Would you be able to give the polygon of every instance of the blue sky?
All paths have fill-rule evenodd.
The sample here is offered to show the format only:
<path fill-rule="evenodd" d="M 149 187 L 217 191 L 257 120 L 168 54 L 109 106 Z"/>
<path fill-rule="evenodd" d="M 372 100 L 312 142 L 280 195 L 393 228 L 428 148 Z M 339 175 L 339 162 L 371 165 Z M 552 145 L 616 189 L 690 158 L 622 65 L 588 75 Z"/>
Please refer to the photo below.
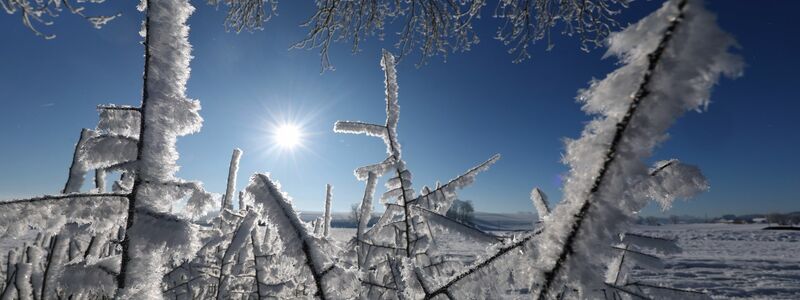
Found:
<path fill-rule="evenodd" d="M 271 172 L 302 210 L 321 210 L 326 183 L 334 184 L 334 210 L 344 211 L 361 199 L 364 185 L 352 176 L 353 168 L 382 160 L 386 153 L 379 139 L 332 133 L 335 120 L 359 120 L 380 123 L 384 118 L 383 79 L 378 62 L 381 47 L 392 49 L 391 43 L 368 40 L 357 55 L 350 54 L 350 44 L 334 44 L 331 56 L 337 71 L 321 74 L 317 50 L 287 50 L 306 33 L 297 25 L 313 12 L 312 1 L 282 1 L 278 16 L 254 33 L 230 34 L 222 27 L 224 12 L 194 0 L 197 10 L 190 20 L 194 59 L 187 94 L 201 101 L 205 120 L 201 133 L 179 139 L 181 178 L 203 181 L 209 190 L 223 193 L 231 149 L 243 148 L 239 187 L 244 187 L 253 172 Z M 459 195 L 474 202 L 477 210 L 497 212 L 533 211 L 528 195 L 531 188 L 539 185 L 554 201 L 560 198 L 559 176 L 568 170 L 559 162 L 563 149 L 562 137 L 577 137 L 588 118 L 574 100 L 577 90 L 586 87 L 589 79 L 602 77 L 616 67 L 613 59 L 602 60 L 603 49 L 583 53 L 574 39 L 557 37 L 552 52 L 537 44 L 531 61 L 513 65 L 504 45 L 491 38 L 498 22 L 489 17 L 492 7 L 486 7 L 478 26 L 482 41 L 471 52 L 451 54 L 446 61 L 434 57 L 429 64 L 416 69 L 414 56 L 398 65 L 401 109 L 399 136 L 416 188 L 448 180 L 497 152 L 504 158 Z M 678 158 L 701 167 L 711 183 L 711 190 L 689 202 L 679 202 L 666 214 L 715 215 L 800 210 L 800 198 L 794 188 L 800 183 L 796 153 L 800 153 L 800 125 L 795 121 L 800 107 L 796 86 L 800 83 L 800 59 L 796 55 L 800 30 L 796 14 L 800 1 L 708 1 L 709 8 L 718 14 L 720 24 L 737 38 L 747 65 L 744 78 L 723 81 L 714 91 L 708 112 L 687 114 L 670 130 L 671 138 L 657 150 L 654 159 Z M 0 15 L 2 32 L 0 88 L 0 200 L 57 192 L 62 188 L 80 128 L 96 126 L 95 105 L 107 103 L 138 105 L 141 92 L 142 50 L 137 33 L 141 17 L 131 1 L 113 1 L 96 8 L 96 12 L 123 12 L 123 16 L 98 31 L 77 17 L 64 13 L 53 26 L 39 28 L 58 37 L 45 41 L 26 30 L 16 16 Z M 302 122 L 307 133 L 304 148 L 289 154 L 271 150 L 270 124 L 284 119 Z M 623 23 L 632 22 L 659 7 L 660 1 L 636 1 L 622 16 Z M 645 213 L 662 214 L 652 206 Z"/>

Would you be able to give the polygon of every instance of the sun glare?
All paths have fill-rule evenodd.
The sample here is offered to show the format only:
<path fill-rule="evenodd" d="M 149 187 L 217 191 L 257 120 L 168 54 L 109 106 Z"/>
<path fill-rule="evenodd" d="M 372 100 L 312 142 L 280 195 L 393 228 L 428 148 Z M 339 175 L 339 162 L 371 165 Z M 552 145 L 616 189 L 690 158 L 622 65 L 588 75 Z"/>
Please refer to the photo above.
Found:
<path fill-rule="evenodd" d="M 275 142 L 282 148 L 287 149 L 291 149 L 301 144 L 302 136 L 303 134 L 301 129 L 297 126 L 293 124 L 283 124 L 278 127 L 275 131 L 274 138 Z"/>
<path fill-rule="evenodd" d="M 269 157 L 279 157 L 281 161 L 287 161 L 292 162 L 300 155 L 314 154 L 312 147 L 314 144 L 314 139 L 319 133 L 313 131 L 313 120 L 317 119 L 318 114 L 314 111 L 307 111 L 290 107 L 275 110 L 275 105 L 272 107 L 265 107 L 265 111 L 258 114 L 259 118 L 256 129 L 261 134 L 253 135 L 253 141 L 260 149 L 257 151 Z"/>

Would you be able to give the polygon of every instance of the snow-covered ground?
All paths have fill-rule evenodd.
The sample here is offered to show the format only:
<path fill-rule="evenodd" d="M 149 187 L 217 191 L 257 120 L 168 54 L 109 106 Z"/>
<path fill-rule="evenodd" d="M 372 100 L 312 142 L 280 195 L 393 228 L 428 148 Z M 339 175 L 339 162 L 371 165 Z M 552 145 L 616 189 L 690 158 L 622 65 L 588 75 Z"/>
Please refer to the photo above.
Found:
<path fill-rule="evenodd" d="M 684 252 L 664 257 L 666 269 L 658 272 L 643 270 L 634 270 L 632 277 L 637 280 L 674 287 L 705 291 L 716 299 L 800 299 L 800 231 L 781 231 L 761 230 L 766 225 L 692 224 L 649 226 L 635 226 L 632 230 L 638 233 L 664 237 L 677 238 Z M 455 257 L 469 262 L 484 250 L 481 246 L 470 242 L 453 239 L 443 243 Z M 9 249 L 19 247 L 34 236 L 30 235 L 19 239 L 5 239 L 0 241 L 0 253 L 7 253 Z M 346 241 L 354 236 L 355 228 L 333 228 L 331 233 L 335 240 Z"/>
<path fill-rule="evenodd" d="M 715 298 L 724 299 L 800 299 L 800 231 L 783 231 L 761 230 L 766 225 L 688 224 L 659 226 L 636 226 L 633 231 L 650 235 L 677 237 L 683 252 L 665 258 L 666 269 L 662 272 L 655 272 L 640 270 L 634 272 L 634 277 L 643 281 L 668 283 L 672 287 L 704 290 Z"/>
<path fill-rule="evenodd" d="M 640 233 L 664 237 L 678 238 L 679 244 L 683 249 L 682 253 L 664 257 L 666 269 L 661 271 L 634 270 L 632 277 L 637 280 L 674 287 L 704 291 L 716 299 L 800 299 L 800 231 L 777 231 L 761 230 L 766 225 L 690 224 L 657 226 L 636 226 L 633 231 Z M 468 261 L 482 251 L 473 244 L 453 240 L 446 242 L 456 256 Z M 335 239 L 342 241 L 349 240 L 355 233 L 355 229 L 345 228 L 334 228 L 332 234 Z"/>

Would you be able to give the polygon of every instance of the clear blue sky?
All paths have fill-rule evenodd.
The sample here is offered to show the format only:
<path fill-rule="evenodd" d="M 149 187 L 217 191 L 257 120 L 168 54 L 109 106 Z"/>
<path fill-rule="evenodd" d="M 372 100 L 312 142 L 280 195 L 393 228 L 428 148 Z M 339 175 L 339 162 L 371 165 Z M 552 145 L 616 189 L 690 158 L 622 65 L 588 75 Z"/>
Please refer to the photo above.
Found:
<path fill-rule="evenodd" d="M 190 20 L 194 57 L 187 95 L 202 102 L 205 122 L 201 133 L 179 139 L 181 178 L 203 181 L 209 190 L 223 193 L 231 149 L 238 146 L 244 150 L 238 187 L 244 187 L 253 172 L 271 172 L 302 210 L 321 210 L 326 182 L 334 185 L 334 210 L 344 211 L 361 199 L 364 185 L 352 176 L 352 169 L 384 159 L 384 145 L 376 138 L 332 133 L 332 124 L 341 119 L 380 122 L 384 121 L 383 78 L 379 68 L 380 48 L 392 45 L 371 40 L 363 44 L 363 51 L 353 56 L 348 44 L 335 44 L 331 55 L 337 71 L 321 74 L 317 51 L 287 49 L 306 33 L 297 25 L 313 12 L 312 1 L 281 1 L 278 16 L 266 24 L 266 30 L 242 34 L 226 33 L 222 25 L 224 12 L 194 0 L 197 10 Z M 559 174 L 567 172 L 559 160 L 563 150 L 562 137 L 577 137 L 588 118 L 573 99 L 577 90 L 614 69 L 614 59 L 601 60 L 603 49 L 582 53 L 573 39 L 556 38 L 556 47 L 548 53 L 541 44 L 534 48 L 532 61 L 512 65 L 503 45 L 491 38 L 498 22 L 488 16 L 493 8 L 487 6 L 478 26 L 483 41 L 470 52 L 450 55 L 445 64 L 440 57 L 417 69 L 409 59 L 399 65 L 401 116 L 398 134 L 417 189 L 446 180 L 499 152 L 504 158 L 459 195 L 474 202 L 477 210 L 499 212 L 533 211 L 528 195 L 531 188 L 539 185 L 554 201 L 560 198 Z M 796 122 L 800 106 L 797 90 L 800 79 L 798 1 L 721 1 L 709 1 L 708 8 L 718 13 L 721 26 L 736 36 L 747 65 L 744 78 L 723 81 L 714 91 L 708 112 L 687 114 L 671 129 L 671 138 L 656 152 L 655 159 L 677 158 L 700 166 L 711 182 L 711 190 L 690 202 L 678 202 L 668 214 L 712 215 L 799 210 L 800 161 L 800 125 Z M 96 12 L 122 11 L 124 15 L 99 31 L 66 12 L 52 26 L 39 28 L 59 37 L 45 41 L 25 29 L 17 16 L 0 15 L 2 34 L 0 84 L 0 200 L 57 192 L 62 188 L 80 128 L 96 126 L 95 104 L 109 103 L 139 105 L 141 89 L 142 48 L 137 34 L 141 18 L 132 1 L 109 1 Z M 305 149 L 291 155 L 268 151 L 272 142 L 267 127 L 278 117 L 305 121 Z M 637 1 L 623 14 L 623 22 L 632 22 L 657 8 L 661 1 Z M 647 214 L 660 214 L 651 206 Z"/>

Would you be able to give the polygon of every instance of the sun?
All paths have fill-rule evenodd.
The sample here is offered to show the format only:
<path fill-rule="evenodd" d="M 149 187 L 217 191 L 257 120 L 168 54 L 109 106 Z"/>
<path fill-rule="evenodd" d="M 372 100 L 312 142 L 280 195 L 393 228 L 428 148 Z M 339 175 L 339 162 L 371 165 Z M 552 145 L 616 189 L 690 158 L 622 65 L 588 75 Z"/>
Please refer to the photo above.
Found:
<path fill-rule="evenodd" d="M 278 146 L 284 149 L 290 150 L 296 147 L 301 145 L 302 141 L 303 133 L 300 127 L 294 124 L 282 124 L 275 129 L 273 138 Z"/>
<path fill-rule="evenodd" d="M 263 111 L 255 116 L 255 121 L 253 129 L 259 133 L 251 136 L 253 145 L 257 148 L 257 152 L 262 154 L 267 158 L 278 158 L 282 162 L 293 162 L 298 157 L 310 154 L 316 155 L 312 149 L 315 143 L 315 138 L 321 134 L 315 130 L 314 121 L 319 119 L 320 111 L 314 110 L 294 109 L 290 106 L 282 109 L 275 109 L 277 105 L 273 105 L 269 107 L 265 106 Z"/>

